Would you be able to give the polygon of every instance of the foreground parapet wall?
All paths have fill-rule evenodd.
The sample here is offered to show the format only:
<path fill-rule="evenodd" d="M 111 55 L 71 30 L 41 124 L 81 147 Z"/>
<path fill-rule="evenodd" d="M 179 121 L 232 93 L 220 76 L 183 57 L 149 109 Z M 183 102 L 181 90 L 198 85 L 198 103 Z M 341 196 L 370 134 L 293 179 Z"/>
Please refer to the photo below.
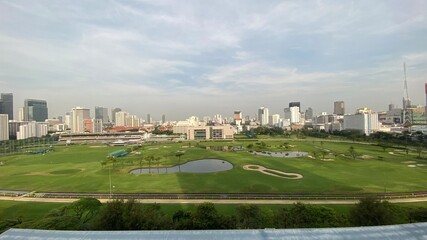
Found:
<path fill-rule="evenodd" d="M 294 229 L 275 229 L 253 230 L 206 230 L 166 231 L 62 231 L 42 230 L 20 229 L 11 229 L 0 235 L 0 239 L 13 239 L 17 240 L 24 239 L 31 239 L 35 240 L 42 239 L 86 239 L 90 240 L 111 239 L 121 239 L 125 240 L 130 239 L 252 239 L 256 240 L 269 239 L 365 239 L 427 239 L 427 223 L 416 223 L 414 224 L 395 225 L 368 227 L 332 228 Z"/>

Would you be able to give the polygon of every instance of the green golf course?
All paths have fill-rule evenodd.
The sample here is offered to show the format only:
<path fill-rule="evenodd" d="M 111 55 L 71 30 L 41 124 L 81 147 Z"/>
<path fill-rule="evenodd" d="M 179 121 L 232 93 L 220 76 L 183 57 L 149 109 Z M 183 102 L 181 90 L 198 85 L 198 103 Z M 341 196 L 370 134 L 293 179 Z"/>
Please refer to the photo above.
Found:
<path fill-rule="evenodd" d="M 54 145 L 54 151 L 41 154 L 0 155 L 0 190 L 21 190 L 41 192 L 101 192 L 106 193 L 110 191 L 110 176 L 114 193 L 271 193 L 294 194 L 350 194 L 373 193 L 412 192 L 427 190 L 427 161 L 423 158 L 422 153 L 412 149 L 408 151 L 402 147 L 396 146 L 384 148 L 380 146 L 363 143 L 284 139 L 265 139 L 252 141 L 238 140 L 225 142 L 192 142 L 147 144 L 139 148 L 113 147 L 105 145 L 92 145 L 88 144 L 64 146 Z M 222 159 L 234 165 L 231 170 L 213 173 L 159 173 L 157 168 L 173 166 L 200 159 Z M 256 165 L 264 167 L 270 172 L 278 171 L 303 175 L 301 179 L 288 179 L 270 175 L 257 171 L 244 170 L 244 165 Z M 268 153 L 305 152 L 304 156 L 292 158 L 276 157 Z M 130 170 L 151 167 L 150 174 L 129 174 Z M 126 148 L 130 154 L 119 157 L 107 157 L 111 153 Z"/>

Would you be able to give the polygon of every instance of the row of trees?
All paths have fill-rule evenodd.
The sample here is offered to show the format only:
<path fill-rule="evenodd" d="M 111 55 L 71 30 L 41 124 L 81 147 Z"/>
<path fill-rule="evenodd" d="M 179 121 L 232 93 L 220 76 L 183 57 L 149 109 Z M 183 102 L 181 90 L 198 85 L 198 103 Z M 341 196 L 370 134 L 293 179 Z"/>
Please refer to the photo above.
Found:
<path fill-rule="evenodd" d="M 327 207 L 299 203 L 285 206 L 274 211 L 270 209 L 261 208 L 257 205 L 241 205 L 237 207 L 235 213 L 231 215 L 220 214 L 213 203 L 203 203 L 199 205 L 192 211 L 179 210 L 170 215 L 165 214 L 158 204 L 140 204 L 133 200 L 116 200 L 103 204 L 92 198 L 84 198 L 72 204 L 53 210 L 43 218 L 33 223 L 24 223 L 26 228 L 65 230 L 162 230 L 177 229 L 181 230 L 200 229 L 252 229 L 275 228 L 310 228 L 333 227 L 362 226 L 369 226 L 406 223 L 427 221 L 427 208 L 407 208 L 393 205 L 386 201 L 381 201 L 373 199 L 364 199 L 350 209 L 350 213 L 346 214 L 339 213 L 332 209 Z M 22 222 L 22 217 L 19 221 L 0 221 L 0 227 L 11 227 Z"/>
<path fill-rule="evenodd" d="M 328 132 L 324 130 L 315 130 L 303 129 L 297 133 L 307 136 L 319 138 L 328 138 L 331 136 L 339 136 L 353 141 L 357 141 L 376 142 L 382 145 L 389 146 L 394 144 L 399 145 L 411 145 L 409 146 L 419 145 L 424 146 L 427 140 L 422 132 L 417 132 L 411 133 L 407 132 L 399 133 L 375 132 L 368 136 L 364 134 L 359 131 L 352 130 L 348 130 L 336 131 Z"/>

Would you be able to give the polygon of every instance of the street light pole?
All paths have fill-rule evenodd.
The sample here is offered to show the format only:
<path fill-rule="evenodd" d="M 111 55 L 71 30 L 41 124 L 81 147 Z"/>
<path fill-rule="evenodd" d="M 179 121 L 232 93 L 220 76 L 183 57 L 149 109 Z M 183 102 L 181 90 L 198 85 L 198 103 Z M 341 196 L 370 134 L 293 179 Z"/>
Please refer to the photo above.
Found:
<path fill-rule="evenodd" d="M 112 198 L 112 189 L 111 174 L 111 166 L 109 169 L 109 178 L 110 192 L 110 198 Z"/>

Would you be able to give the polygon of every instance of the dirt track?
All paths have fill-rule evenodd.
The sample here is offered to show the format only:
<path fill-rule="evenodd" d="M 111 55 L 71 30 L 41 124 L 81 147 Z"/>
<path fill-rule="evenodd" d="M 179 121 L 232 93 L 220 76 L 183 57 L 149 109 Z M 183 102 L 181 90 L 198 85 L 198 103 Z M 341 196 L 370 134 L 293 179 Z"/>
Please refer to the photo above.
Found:
<path fill-rule="evenodd" d="M 206 202 L 211 202 L 215 204 L 293 204 L 298 202 L 308 204 L 320 204 L 325 205 L 332 204 L 354 204 L 358 202 L 358 200 L 266 200 L 268 199 L 262 200 L 259 199 L 255 200 L 233 199 L 137 199 L 141 203 L 150 203 L 173 204 L 196 204 Z M 41 198 L 19 197 L 6 197 L 2 196 L 0 200 L 7 201 L 39 202 L 69 203 L 73 202 L 79 200 L 74 198 Z M 391 199 L 386 200 L 393 203 L 404 203 L 423 202 L 427 202 L 427 197 L 419 197 L 417 198 Z M 102 202 L 107 202 L 112 199 L 98 199 Z"/>

